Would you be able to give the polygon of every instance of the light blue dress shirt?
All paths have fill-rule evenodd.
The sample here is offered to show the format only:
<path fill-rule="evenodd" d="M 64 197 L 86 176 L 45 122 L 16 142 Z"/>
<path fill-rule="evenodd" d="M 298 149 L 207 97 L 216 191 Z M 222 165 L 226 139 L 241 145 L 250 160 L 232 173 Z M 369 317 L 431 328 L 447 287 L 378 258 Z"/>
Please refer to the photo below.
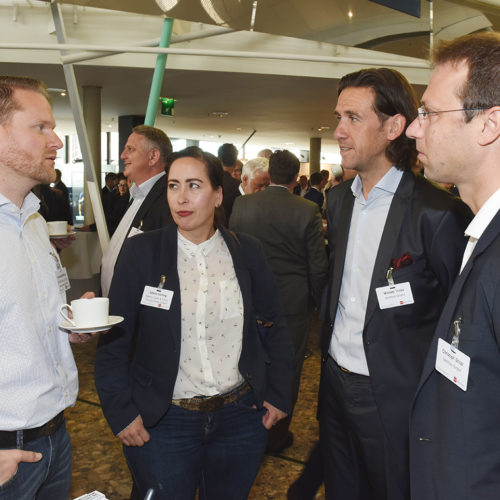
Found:
<path fill-rule="evenodd" d="M 20 209 L 0 193 L 0 273 L 1 277 L 0 302 L 0 430 L 7 431 L 33 428 L 43 425 L 64 409 L 75 404 L 78 388 L 78 375 L 68 338 L 68 332 L 60 329 L 58 325 L 62 320 L 59 312 L 60 306 L 66 302 L 65 292 L 60 290 L 56 276 L 57 268 L 61 265 L 56 250 L 51 246 L 45 221 L 38 212 L 39 201 L 34 194 L 29 193 Z"/>
<path fill-rule="evenodd" d="M 382 234 L 393 197 L 402 177 L 403 172 L 392 167 L 373 188 L 365 200 L 362 191 L 362 182 L 359 176 L 355 178 L 351 187 L 355 199 L 354 202 L 339 300 L 329 352 L 339 365 L 355 373 L 369 375 L 368 367 L 363 342 L 363 333 L 369 290 L 376 258 Z"/>

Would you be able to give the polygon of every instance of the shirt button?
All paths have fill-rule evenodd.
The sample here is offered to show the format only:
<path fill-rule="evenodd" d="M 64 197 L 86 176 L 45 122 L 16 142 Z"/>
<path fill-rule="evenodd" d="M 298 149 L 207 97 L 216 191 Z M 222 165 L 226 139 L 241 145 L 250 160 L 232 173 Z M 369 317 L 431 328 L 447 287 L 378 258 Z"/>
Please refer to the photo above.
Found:
<path fill-rule="evenodd" d="M 352 297 L 350 298 L 351 302 L 356 302 L 356 298 L 354 297 Z"/>

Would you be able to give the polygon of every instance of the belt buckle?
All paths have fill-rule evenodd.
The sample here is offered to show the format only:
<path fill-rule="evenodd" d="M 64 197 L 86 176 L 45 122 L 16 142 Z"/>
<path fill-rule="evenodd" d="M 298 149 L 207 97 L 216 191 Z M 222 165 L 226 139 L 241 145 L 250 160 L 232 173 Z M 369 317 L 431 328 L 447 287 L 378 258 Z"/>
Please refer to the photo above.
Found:
<path fill-rule="evenodd" d="M 217 395 L 201 400 L 199 406 L 199 410 L 206 413 L 211 413 L 221 408 L 224 404 L 224 397 L 220 395 Z"/>

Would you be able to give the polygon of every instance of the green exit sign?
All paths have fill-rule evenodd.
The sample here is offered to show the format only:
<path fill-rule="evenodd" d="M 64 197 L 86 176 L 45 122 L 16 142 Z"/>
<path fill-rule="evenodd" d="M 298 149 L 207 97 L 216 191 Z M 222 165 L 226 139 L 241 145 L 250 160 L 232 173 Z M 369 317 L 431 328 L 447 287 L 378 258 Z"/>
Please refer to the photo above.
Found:
<path fill-rule="evenodd" d="M 174 111 L 175 99 L 173 98 L 167 98 L 161 97 L 161 114 L 167 116 L 174 116 L 175 112 Z"/>

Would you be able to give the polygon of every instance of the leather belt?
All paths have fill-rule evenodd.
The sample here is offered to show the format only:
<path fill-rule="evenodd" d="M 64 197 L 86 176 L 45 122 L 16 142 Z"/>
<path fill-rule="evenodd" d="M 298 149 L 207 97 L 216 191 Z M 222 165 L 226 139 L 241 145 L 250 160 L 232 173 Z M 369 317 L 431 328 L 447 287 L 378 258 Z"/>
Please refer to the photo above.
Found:
<path fill-rule="evenodd" d="M 226 405 L 235 402 L 240 397 L 248 392 L 251 387 L 246 381 L 244 383 L 231 391 L 227 393 L 211 396 L 196 396 L 192 398 L 180 399 L 176 399 L 172 400 L 172 404 L 183 408 L 187 410 L 204 412 L 205 413 L 211 413 L 216 411 Z"/>
<path fill-rule="evenodd" d="M 23 443 L 26 443 L 43 436 L 51 436 L 60 428 L 64 421 L 64 412 L 61 412 L 45 424 L 39 427 L 35 428 L 20 430 L 23 434 Z M 0 431 L 0 448 L 5 447 L 17 446 L 17 435 L 19 431 Z"/>
<path fill-rule="evenodd" d="M 360 374 L 353 372 L 342 366 L 338 364 L 334 358 L 329 354 L 328 356 L 338 369 L 347 374 L 355 376 L 360 377 L 368 378 L 368 376 Z"/>

